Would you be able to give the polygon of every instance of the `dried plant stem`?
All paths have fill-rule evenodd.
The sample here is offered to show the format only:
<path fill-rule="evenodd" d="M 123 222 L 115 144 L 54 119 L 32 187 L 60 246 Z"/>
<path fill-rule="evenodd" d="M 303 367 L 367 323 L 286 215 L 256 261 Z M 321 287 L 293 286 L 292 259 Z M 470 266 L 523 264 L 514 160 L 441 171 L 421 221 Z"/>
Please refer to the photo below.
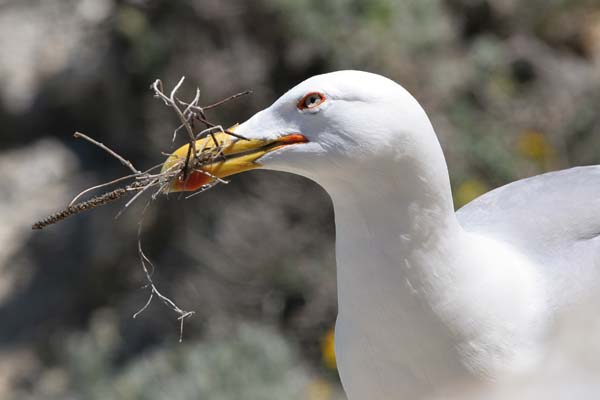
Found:
<path fill-rule="evenodd" d="M 143 251 L 141 243 L 141 237 L 142 221 L 140 221 L 138 228 L 138 251 L 142 267 L 148 284 L 144 287 L 150 287 L 150 295 L 144 306 L 133 315 L 134 320 L 136 318 L 148 308 L 152 301 L 155 295 L 168 307 L 179 315 L 178 319 L 180 322 L 180 331 L 179 342 L 182 342 L 183 336 L 184 323 L 185 319 L 192 316 L 196 311 L 186 311 L 177 306 L 175 302 L 161 293 L 155 285 L 148 267 L 149 265 L 154 272 L 155 267 Z"/>
<path fill-rule="evenodd" d="M 175 97 L 177 92 L 186 78 L 182 77 L 173 89 L 169 97 L 164 94 L 162 88 L 163 88 L 162 81 L 158 78 L 152 85 L 152 87 L 156 96 L 162 99 L 166 105 L 172 107 L 178 116 L 182 124 L 189 136 L 189 142 L 190 146 L 193 151 L 193 156 L 196 157 L 195 136 L 188 119 L 177 105 L 177 101 Z M 198 88 L 195 97 L 191 104 L 194 104 L 198 102 L 200 93 Z"/>
<path fill-rule="evenodd" d="M 74 134 L 74 138 L 82 138 L 107 152 L 130 170 L 131 174 L 86 189 L 76 195 L 66 208 L 32 225 L 32 229 L 41 229 L 49 225 L 62 221 L 66 218 L 122 198 L 127 195 L 136 192 L 133 196 L 120 210 L 117 217 L 134 202 L 151 189 L 155 190 L 143 210 L 138 229 L 138 252 L 147 283 L 145 287 L 150 289 L 150 294 L 146 304 L 132 316 L 137 317 L 149 307 L 154 297 L 158 297 L 164 304 L 177 313 L 180 324 L 180 343 L 183 339 L 184 320 L 193 315 L 195 311 L 186 311 L 177 306 L 174 302 L 159 291 L 152 278 L 153 265 L 142 249 L 141 235 L 143 216 L 150 203 L 161 193 L 167 193 L 172 184 L 177 180 L 186 180 L 191 172 L 204 173 L 212 180 L 187 198 L 191 197 L 220 183 L 228 183 L 204 170 L 203 166 L 222 158 L 224 144 L 218 143 L 214 131 L 224 132 L 238 139 L 249 140 L 243 136 L 224 129 L 219 125 L 209 122 L 204 111 L 213 108 L 252 92 L 246 91 L 235 94 L 217 102 L 204 107 L 199 106 L 200 90 L 196 88 L 195 95 L 191 102 L 187 103 L 178 99 L 177 94 L 185 79 L 183 76 L 167 96 L 163 91 L 162 81 L 157 78 L 151 86 L 155 96 L 159 98 L 177 114 L 180 124 L 173 132 L 173 141 L 180 129 L 185 129 L 188 137 L 188 149 L 186 157 L 173 163 L 167 170 L 163 169 L 158 173 L 150 172 L 163 165 L 157 165 L 143 172 L 139 170 L 128 160 L 102 143 L 80 132 Z M 84 201 L 77 202 L 83 196 L 95 190 L 130 180 L 129 184 Z M 213 146 L 207 146 L 208 141 L 204 142 L 201 149 L 196 149 L 196 139 L 212 136 Z M 197 133 L 194 133 L 194 120 L 201 123 L 207 128 Z"/>
<path fill-rule="evenodd" d="M 115 179 L 111 181 L 88 188 L 82 191 L 73 198 L 69 204 L 69 206 L 71 206 L 76 203 L 76 201 L 80 198 L 85 194 L 103 187 L 109 186 L 135 177 L 139 174 L 132 174 L 126 176 Z"/>
<path fill-rule="evenodd" d="M 245 91 L 229 97 L 221 101 L 208 106 L 201 107 L 193 104 L 194 103 L 188 103 L 178 100 L 178 103 L 184 106 L 188 107 L 192 119 L 195 119 L 202 123 L 208 128 L 216 128 L 221 126 L 208 121 L 204 112 L 207 109 L 213 108 L 226 102 L 240 97 L 244 95 L 252 93 L 252 91 Z M 227 130 L 221 128 L 220 130 L 232 136 L 242 140 L 250 140 L 244 136 L 234 132 Z M 202 132 L 195 137 L 197 138 L 202 137 Z"/>
<path fill-rule="evenodd" d="M 156 174 L 150 174 L 150 171 L 162 165 L 157 165 L 144 172 L 140 171 L 128 160 L 104 144 L 80 132 L 75 132 L 73 136 L 77 138 L 82 138 L 105 151 L 129 169 L 133 173 L 114 180 L 85 189 L 73 198 L 66 208 L 32 225 L 32 229 L 41 229 L 47 226 L 63 220 L 68 217 L 118 199 L 133 191 L 138 191 L 123 209 L 126 208 L 151 188 L 158 186 L 158 190 L 152 194 L 152 199 L 167 191 L 171 183 L 176 179 L 186 180 L 191 171 L 204 173 L 214 180 L 197 192 L 201 192 L 217 183 L 226 183 L 228 182 L 203 170 L 202 166 L 214 161 L 221 157 L 223 148 L 216 139 L 213 131 L 220 131 L 242 140 L 249 140 L 243 136 L 223 129 L 221 125 L 214 124 L 207 120 L 204 110 L 217 107 L 237 98 L 251 93 L 251 90 L 238 93 L 204 107 L 198 105 L 200 98 L 200 89 L 196 88 L 195 95 L 191 102 L 187 103 L 177 98 L 177 93 L 186 78 L 182 77 L 172 90 L 168 97 L 163 91 L 163 85 L 160 79 L 155 80 L 151 86 L 156 97 L 160 98 L 165 104 L 173 109 L 180 121 L 180 125 L 173 133 L 174 138 L 180 129 L 185 128 L 188 135 L 189 146 L 185 159 L 178 162 L 166 171 Z M 128 180 L 135 179 L 133 183 L 95 197 L 86 201 L 76 203 L 83 195 L 98 189 Z M 215 147 L 205 154 L 205 143 L 201 150 L 196 148 L 196 140 L 207 135 L 211 135 Z M 198 133 L 194 133 L 193 124 L 194 119 L 200 122 L 207 128 Z M 178 105 L 184 106 L 183 111 Z"/>
<path fill-rule="evenodd" d="M 95 140 L 84 134 L 80 132 L 75 132 L 73 136 L 76 138 L 82 138 L 92 143 L 101 148 L 107 152 L 118 160 L 125 166 L 131 170 L 134 174 L 138 174 L 142 171 L 137 170 L 130 161 L 125 159 L 102 143 Z"/>
<path fill-rule="evenodd" d="M 248 95 L 254 93 L 250 90 L 246 90 L 241 92 L 240 92 L 230 96 L 226 98 L 209 105 L 201 107 L 203 111 L 205 111 L 222 105 L 227 102 L 231 101 L 243 96 Z"/>
<path fill-rule="evenodd" d="M 37 230 L 42 229 L 47 226 L 61 221 L 71 216 L 97 207 L 121 198 L 127 193 L 127 190 L 123 188 L 119 188 L 86 201 L 69 206 L 63 210 L 51 215 L 44 219 L 33 224 L 31 228 Z"/>
<path fill-rule="evenodd" d="M 207 127 L 211 128 L 215 128 L 219 125 L 216 125 L 210 122 L 205 118 L 199 115 L 195 115 L 195 118 L 199 121 L 206 125 Z M 244 136 L 229 130 L 222 129 L 223 132 L 231 136 L 244 140 L 249 140 L 248 138 Z"/>

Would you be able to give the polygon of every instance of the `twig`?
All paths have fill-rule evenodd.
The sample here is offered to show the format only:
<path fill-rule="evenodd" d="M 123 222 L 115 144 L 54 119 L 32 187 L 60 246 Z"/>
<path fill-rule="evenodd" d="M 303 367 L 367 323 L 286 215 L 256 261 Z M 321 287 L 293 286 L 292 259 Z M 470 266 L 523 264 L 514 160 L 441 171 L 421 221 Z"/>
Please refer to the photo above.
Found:
<path fill-rule="evenodd" d="M 170 97 L 167 97 L 162 91 L 162 82 L 158 78 L 151 87 L 154 89 L 156 95 L 165 101 L 166 104 L 174 109 L 179 118 L 182 125 L 184 125 L 189 136 L 190 145 L 194 150 L 193 154 L 196 155 L 195 146 L 195 138 L 189 122 L 177 105 L 177 101 L 175 97 L 177 92 L 183 83 L 186 77 L 182 77 L 176 85 L 171 92 Z"/>
<path fill-rule="evenodd" d="M 148 284 L 145 286 L 150 288 L 151 292 L 148 300 L 143 307 L 134 314 L 133 313 L 133 318 L 137 318 L 140 314 L 148 308 L 152 301 L 155 294 L 167 307 L 168 307 L 179 315 L 178 319 L 180 322 L 180 333 L 179 342 L 182 342 L 183 336 L 184 320 L 193 315 L 196 311 L 186 311 L 177 306 L 175 302 L 161 293 L 155 285 L 147 266 L 148 264 L 154 271 L 155 269 L 153 264 L 145 254 L 142 248 L 141 239 L 142 221 L 139 222 L 138 229 L 138 251 L 143 271 L 144 271 Z M 147 207 L 149 203 L 145 206 Z"/>
<path fill-rule="evenodd" d="M 224 132 L 224 131 L 221 125 L 217 125 L 215 126 L 209 127 L 199 132 L 196 136 L 197 139 L 201 138 L 207 135 L 215 130 L 217 130 L 220 132 Z M 202 152 L 202 150 L 199 151 Z"/>
<path fill-rule="evenodd" d="M 153 83 L 152 87 L 155 92 L 155 95 L 163 99 L 168 106 L 172 107 L 178 116 L 183 127 L 185 127 L 189 137 L 189 144 L 186 157 L 186 160 L 183 166 L 182 171 L 183 179 L 186 180 L 188 175 L 190 160 L 197 157 L 197 154 L 195 144 L 195 137 L 191 126 L 189 122 L 189 118 L 180 109 L 177 105 L 178 99 L 176 99 L 176 94 L 185 79 L 184 75 L 172 90 L 168 98 L 162 91 L 162 82 L 158 79 Z M 191 104 L 195 105 L 199 100 L 199 88 L 196 91 L 196 96 Z M 177 128 L 174 132 L 173 136 L 175 137 L 179 128 Z M 187 109 L 189 112 L 189 105 Z"/>
<path fill-rule="evenodd" d="M 251 94 L 253 92 L 247 89 L 247 91 L 239 93 L 221 101 L 208 106 L 201 107 L 192 105 L 191 103 L 187 103 L 180 100 L 177 101 L 182 105 L 189 107 L 191 111 L 196 112 L 191 116 L 206 125 L 207 128 L 215 128 L 220 125 L 214 124 L 207 120 L 205 115 L 204 110 L 216 107 L 223 104 L 228 101 L 235 99 L 247 94 Z M 222 130 L 223 132 L 243 140 L 250 140 L 250 139 L 240 134 L 227 130 Z M 198 137 L 201 135 L 195 135 Z"/>
<path fill-rule="evenodd" d="M 201 91 L 197 88 L 193 100 L 188 103 L 177 98 L 177 93 L 183 84 L 185 77 L 182 77 L 171 91 L 169 96 L 164 95 L 162 81 L 157 78 L 151 86 L 156 97 L 162 99 L 165 104 L 173 109 L 179 117 L 181 124 L 174 132 L 174 137 L 181 128 L 185 128 L 188 134 L 189 144 L 186 157 L 167 170 L 157 174 L 150 174 L 150 171 L 161 166 L 157 165 L 144 172 L 139 170 L 128 160 L 102 143 L 80 132 L 74 132 L 74 138 L 82 138 L 107 152 L 132 171 L 131 174 L 85 189 L 75 196 L 66 208 L 32 225 L 32 229 L 41 229 L 52 224 L 63 220 L 68 217 L 118 199 L 131 192 L 137 192 L 118 213 L 117 217 L 144 193 L 151 188 L 158 186 L 158 190 L 151 195 L 154 200 L 160 193 L 164 193 L 175 179 L 182 179 L 185 183 L 191 171 L 205 174 L 212 179 L 211 183 L 202 187 L 198 192 L 202 192 L 218 183 L 227 183 L 227 181 L 219 178 L 203 170 L 202 166 L 218 159 L 222 156 L 223 148 L 214 135 L 214 131 L 224 132 L 236 138 L 249 140 L 243 136 L 224 129 L 220 126 L 207 121 L 204 110 L 214 108 L 227 102 L 252 92 L 246 91 L 238 93 L 205 107 L 198 106 Z M 82 196 L 95 190 L 128 180 L 133 178 L 135 181 L 124 187 L 103 194 L 86 201 L 76 203 Z M 208 142 L 204 142 L 201 149 L 196 149 L 196 140 L 207 135 L 211 136 L 214 146 L 206 148 Z M 208 127 L 195 135 L 191 123 L 195 119 Z M 182 111 L 178 104 L 186 107 Z M 185 198 L 192 197 L 195 193 Z"/>
<path fill-rule="evenodd" d="M 202 107 L 202 110 L 208 110 L 222 105 L 227 102 L 231 101 L 243 96 L 248 95 L 254 93 L 250 90 L 246 90 L 241 92 L 240 92 L 230 96 L 215 103 L 205 106 Z"/>
<path fill-rule="evenodd" d="M 145 192 L 159 181 L 158 179 L 154 179 L 145 185 L 139 192 L 135 194 L 133 198 L 128 201 L 125 205 L 124 208 L 128 208 L 139 196 Z M 130 190 L 137 190 L 137 188 L 133 188 Z"/>
<path fill-rule="evenodd" d="M 243 140 L 250 140 L 250 139 L 244 136 L 229 130 L 223 130 L 223 132 L 227 134 Z M 195 118 L 209 127 L 216 127 L 216 125 L 210 122 L 204 118 L 200 116 L 196 115 Z"/>
<path fill-rule="evenodd" d="M 125 176 L 112 180 L 112 181 L 101 184 L 88 188 L 82 191 L 73 198 L 69 204 L 69 206 L 71 206 L 80 198 L 85 194 L 103 187 L 109 186 L 128 179 L 138 176 L 138 174 L 132 174 Z"/>
<path fill-rule="evenodd" d="M 131 170 L 134 174 L 138 174 L 142 171 L 137 170 L 130 161 L 127 160 L 106 146 L 102 143 L 95 140 L 84 134 L 80 132 L 75 132 L 73 136 L 76 138 L 82 138 L 92 143 L 101 148 L 117 159 L 125 166 Z"/>
<path fill-rule="evenodd" d="M 189 195 L 184 197 L 186 200 L 196 196 L 201 193 L 202 193 L 207 190 L 212 188 L 217 182 L 216 181 L 205 185 L 201 188 Z M 226 180 L 224 183 L 228 183 Z"/>
<path fill-rule="evenodd" d="M 123 188 L 120 188 L 115 190 L 93 198 L 89 200 L 70 206 L 61 211 L 33 224 L 32 229 L 38 230 L 63 220 L 71 216 L 97 207 L 120 198 L 127 194 L 127 190 Z"/>
<path fill-rule="evenodd" d="M 173 141 L 179 130 L 186 129 L 189 144 L 186 157 L 175 161 L 169 168 L 158 173 L 152 172 L 164 164 L 156 165 L 143 172 L 135 168 L 132 163 L 105 145 L 80 132 L 75 132 L 74 137 L 84 139 L 107 152 L 130 170 L 131 174 L 85 189 L 75 196 L 66 208 L 32 225 L 32 229 L 41 229 L 69 217 L 119 199 L 131 193 L 135 193 L 119 212 L 117 217 L 134 202 L 151 189 L 156 189 L 144 207 L 138 229 L 138 251 L 147 283 L 144 287 L 150 289 L 150 295 L 143 307 L 132 316 L 136 318 L 149 307 L 155 296 L 176 313 L 180 322 L 180 332 L 179 341 L 182 342 L 185 319 L 193 315 L 195 311 L 186 311 L 177 306 L 174 302 L 159 291 L 152 278 L 152 273 L 155 267 L 143 251 L 141 241 L 142 222 L 144 214 L 149 205 L 159 194 L 168 192 L 168 188 L 177 180 L 181 179 L 185 182 L 191 172 L 206 174 L 211 180 L 186 198 L 196 195 L 220 183 L 228 182 L 204 170 L 204 166 L 217 160 L 222 157 L 225 143 L 218 143 L 214 131 L 223 132 L 239 139 L 249 140 L 243 136 L 224 129 L 219 125 L 209 122 L 205 114 L 205 110 L 214 108 L 251 92 L 247 91 L 235 94 L 217 102 L 204 107 L 199 106 L 200 90 L 196 89 L 195 95 L 191 102 L 187 103 L 177 98 L 177 93 L 182 86 L 185 78 L 181 77 L 168 96 L 163 91 L 162 80 L 156 79 L 151 86 L 154 95 L 174 110 L 180 121 L 180 125 L 173 133 Z M 127 185 L 80 202 L 81 197 L 93 191 L 130 180 Z M 201 148 L 196 149 L 196 140 L 211 135 L 213 146 L 209 145 L 209 140 L 203 141 Z M 195 135 L 193 121 L 200 121 L 206 128 Z"/>
<path fill-rule="evenodd" d="M 145 305 L 139 310 L 135 313 L 134 313 L 132 317 L 135 319 L 148 308 L 151 303 L 152 300 L 154 295 L 154 291 L 151 291 L 151 293 Z"/>

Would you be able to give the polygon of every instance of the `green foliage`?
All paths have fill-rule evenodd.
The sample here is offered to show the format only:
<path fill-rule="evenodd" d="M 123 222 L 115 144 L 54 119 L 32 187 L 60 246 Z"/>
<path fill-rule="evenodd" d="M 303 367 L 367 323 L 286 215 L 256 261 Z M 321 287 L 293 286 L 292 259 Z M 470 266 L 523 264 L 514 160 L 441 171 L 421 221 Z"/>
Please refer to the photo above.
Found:
<path fill-rule="evenodd" d="M 241 325 L 235 334 L 227 337 L 210 340 L 200 344 L 179 346 L 175 349 L 163 349 L 142 357 L 126 368 L 116 379 L 110 389 L 111 395 L 100 398 L 189 400 L 196 399 L 233 400 L 242 398 L 252 400 L 301 399 L 306 379 L 297 365 L 296 356 L 282 337 L 266 329 L 248 325 Z"/>
<path fill-rule="evenodd" d="M 409 89 L 427 111 L 440 138 L 449 166 L 458 206 L 490 189 L 522 177 L 575 165 L 600 163 L 600 34 L 600 2 L 596 0 L 207 0 L 171 1 L 54 0 L 4 2 L 0 16 L 0 43 L 8 57 L 0 57 L 0 117 L 4 131 L 0 138 L 6 174 L 23 173 L 0 189 L 8 217 L 3 222 L 5 255 L 0 270 L 2 294 L 0 335 L 6 348 L 24 346 L 43 362 L 14 384 L 18 399 L 88 400 L 111 399 L 302 399 L 308 374 L 324 377 L 319 346 L 322 334 L 334 324 L 336 299 L 332 212 L 327 194 L 302 178 L 276 173 L 251 173 L 186 202 L 165 199 L 147 211 L 144 236 L 146 248 L 157 264 L 157 280 L 164 291 L 185 301 L 210 333 L 214 328 L 210 318 L 217 315 L 233 326 L 240 317 L 283 325 L 292 342 L 303 344 L 301 358 L 277 332 L 247 324 L 221 337 L 210 335 L 196 342 L 170 343 L 174 329 L 167 311 L 158 314 L 142 335 L 129 317 L 143 298 L 135 241 L 139 212 L 129 212 L 113 223 L 115 208 L 92 213 L 43 235 L 29 237 L 22 228 L 42 209 L 64 206 L 64 197 L 94 182 L 109 181 L 122 172 L 106 163 L 106 158 L 66 139 L 74 130 L 83 130 L 127 155 L 138 165 L 153 165 L 169 145 L 174 122 L 146 88 L 158 76 L 171 85 L 183 75 L 202 88 L 202 100 L 208 102 L 248 88 L 255 93 L 208 116 L 216 121 L 239 122 L 271 103 L 281 92 L 308 76 L 337 69 L 362 69 L 386 75 Z M 31 156 L 39 139 L 54 135 L 65 150 L 44 150 L 44 158 L 56 160 L 48 170 L 57 177 L 25 173 L 38 157 L 8 156 L 11 147 Z M 80 160 L 82 166 L 57 172 L 66 155 Z M 199 338 L 198 325 L 190 323 L 185 336 Z M 10 398 L 11 387 L 0 387 L 0 399 Z M 72 322 L 90 320 L 87 332 Z M 39 326 L 49 327 L 47 334 L 34 334 Z M 131 343 L 146 333 L 151 339 Z M 300 357 L 309 372 L 298 366 Z"/>
<path fill-rule="evenodd" d="M 132 400 L 194 400 L 199 399 L 222 400 L 259 400 L 304 399 L 307 385 L 309 381 L 294 351 L 284 338 L 270 329 L 249 324 L 241 324 L 225 335 L 194 343 L 173 343 L 145 353 L 119 369 L 115 366 L 114 357 L 119 348 L 119 337 L 109 313 L 95 319 L 89 332 L 84 334 L 74 334 L 68 338 L 64 365 L 69 384 L 65 392 L 54 395 L 54 399 L 71 398 L 85 400 L 123 399 Z M 48 399 L 47 393 L 41 393 L 31 399 Z"/>
<path fill-rule="evenodd" d="M 389 57 L 407 57 L 413 54 L 443 47 L 452 34 L 451 26 L 440 0 L 401 1 L 385 0 L 362 1 L 358 0 L 335 0 L 326 2 L 315 0 L 271 0 L 270 4 L 283 15 L 294 15 L 290 22 L 293 33 L 299 40 L 309 41 L 320 47 L 323 54 L 337 67 L 359 66 L 363 65 L 384 66 Z"/>

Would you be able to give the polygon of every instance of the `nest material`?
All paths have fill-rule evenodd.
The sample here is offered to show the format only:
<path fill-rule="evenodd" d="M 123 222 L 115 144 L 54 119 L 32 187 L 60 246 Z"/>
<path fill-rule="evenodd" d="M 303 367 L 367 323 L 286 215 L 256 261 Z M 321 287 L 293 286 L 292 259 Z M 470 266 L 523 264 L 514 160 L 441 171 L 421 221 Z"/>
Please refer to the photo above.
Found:
<path fill-rule="evenodd" d="M 187 103 L 178 99 L 176 95 L 184 81 L 182 77 L 168 97 L 163 91 L 162 82 L 157 79 L 151 86 L 156 97 L 162 99 L 167 106 L 172 108 L 177 115 L 181 124 L 173 133 L 173 142 L 181 129 L 186 131 L 189 146 L 186 157 L 164 164 L 158 164 L 145 171 L 140 171 L 129 161 L 103 144 L 80 132 L 74 134 L 74 138 L 82 138 L 99 147 L 110 154 L 130 170 L 131 174 L 116 179 L 112 181 L 88 188 L 78 194 L 66 208 L 33 224 L 32 229 L 42 229 L 47 226 L 61 221 L 69 217 L 122 198 L 127 195 L 135 193 L 121 210 L 119 214 L 146 192 L 153 191 L 151 201 L 159 195 L 168 193 L 169 189 L 176 181 L 185 182 L 191 172 L 201 172 L 212 178 L 203 186 L 191 195 L 192 196 L 225 181 L 203 170 L 202 167 L 222 157 L 225 143 L 220 143 L 215 137 L 215 132 L 223 132 L 243 141 L 247 139 L 238 134 L 224 129 L 219 125 L 209 122 L 205 114 L 206 110 L 217 107 L 227 102 L 249 93 L 249 91 L 239 93 L 204 107 L 199 107 L 200 90 L 196 89 L 195 97 L 191 102 Z M 155 296 L 177 314 L 180 325 L 179 341 L 182 341 L 184 321 L 195 313 L 192 311 L 187 311 L 179 307 L 171 299 L 160 292 L 151 277 L 155 267 L 142 249 L 141 241 L 142 221 L 140 221 L 138 229 L 138 251 L 142 268 L 147 282 L 144 287 L 150 291 L 149 298 L 143 307 L 132 316 L 135 318 L 147 309 Z M 125 185 L 83 201 L 78 200 L 92 191 L 119 184 Z M 196 149 L 196 140 L 209 136 L 213 139 L 202 141 L 202 148 Z M 197 133 L 195 127 L 199 123 L 203 129 Z M 153 172 L 161 168 L 159 173 Z"/>
<path fill-rule="evenodd" d="M 252 92 L 248 91 L 241 92 L 204 107 L 199 106 L 200 91 L 197 87 L 195 96 L 191 102 L 185 102 L 176 97 L 185 79 L 183 76 L 167 97 L 164 92 L 161 80 L 156 80 L 151 86 L 155 96 L 163 101 L 165 105 L 173 109 L 180 121 L 180 125 L 173 133 L 173 142 L 181 129 L 186 132 L 189 145 L 186 157 L 173 163 L 168 169 L 155 174 L 153 172 L 164 165 L 159 164 L 143 172 L 134 167 L 132 163 L 105 145 L 80 132 L 74 134 L 74 138 L 82 138 L 99 147 L 110 154 L 130 170 L 132 174 L 118 178 L 110 182 L 88 188 L 77 195 L 67 207 L 33 224 L 31 229 L 42 229 L 84 211 L 90 210 L 121 198 L 130 194 L 135 193 L 133 197 L 126 203 L 121 212 L 130 205 L 143 194 L 153 190 L 152 200 L 161 194 L 166 194 L 176 180 L 185 181 L 189 176 L 191 172 L 199 172 L 209 175 L 210 181 L 191 195 L 196 194 L 226 181 L 211 175 L 202 169 L 203 166 L 216 160 L 222 156 L 223 144 L 218 142 L 214 136 L 214 132 L 222 132 L 238 139 L 247 140 L 244 137 L 209 121 L 206 116 L 205 111 L 217 107 Z M 125 185 L 83 201 L 78 201 L 82 196 L 96 190 L 126 182 L 130 182 Z M 196 140 L 209 136 L 212 137 L 213 146 L 207 146 L 201 149 L 196 149 Z M 197 132 L 197 124 L 203 129 Z"/>

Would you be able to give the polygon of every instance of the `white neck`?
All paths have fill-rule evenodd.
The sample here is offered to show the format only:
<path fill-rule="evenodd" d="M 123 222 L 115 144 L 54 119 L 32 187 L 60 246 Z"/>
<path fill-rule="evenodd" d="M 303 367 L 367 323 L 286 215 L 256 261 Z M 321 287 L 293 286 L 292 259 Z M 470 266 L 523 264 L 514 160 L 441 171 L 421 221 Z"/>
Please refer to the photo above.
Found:
<path fill-rule="evenodd" d="M 457 247 L 453 242 L 460 239 L 462 231 L 455 216 L 448 174 L 439 144 L 430 150 L 430 154 L 422 155 L 419 159 L 411 158 L 381 161 L 372 165 L 362 165 L 350 174 L 352 181 L 342 180 L 325 183 L 326 189 L 332 198 L 335 212 L 339 294 L 340 308 L 357 301 L 355 286 L 365 287 L 361 279 L 368 277 L 372 279 L 391 273 L 399 279 L 417 279 L 422 272 L 445 273 L 437 269 L 448 266 L 440 266 L 433 270 L 434 265 L 426 265 L 436 254 L 444 259 L 452 256 L 448 252 Z M 386 260 L 386 264 L 374 264 L 363 258 L 370 256 Z M 344 292 L 348 287 L 355 299 L 347 299 Z M 419 285 L 427 282 L 410 282 Z M 364 259 L 364 265 L 356 261 Z M 353 254 L 359 251 L 363 254 Z"/>
<path fill-rule="evenodd" d="M 465 373 L 455 349 L 452 334 L 434 312 L 436 297 L 438 283 L 452 280 L 454 264 L 447 261 L 457 258 L 454 251 L 460 247 L 455 241 L 460 241 L 462 231 L 455 217 L 446 166 L 435 168 L 415 164 L 414 160 L 396 160 L 387 165 L 364 166 L 353 174 L 353 182 L 331 182 L 325 187 L 333 199 L 336 225 L 336 247 L 339 309 L 336 335 L 340 372 L 347 391 L 362 392 L 370 391 L 369 398 L 389 398 L 393 391 L 403 390 L 405 395 L 413 397 L 430 389 L 429 379 L 436 379 L 439 383 Z M 398 347 L 405 348 L 402 359 L 386 359 L 392 354 L 398 354 Z M 422 365 L 434 365 L 436 369 L 418 370 Z M 364 376 L 365 382 L 361 383 L 356 380 L 356 376 Z M 353 382 L 344 381 L 344 376 L 352 376 Z M 351 371 L 361 365 L 366 371 Z M 366 372 L 370 367 L 379 372 Z"/>
<path fill-rule="evenodd" d="M 479 360 L 498 360 L 500 368 L 523 354 L 529 364 L 529 356 L 523 349 L 532 348 L 535 319 L 542 301 L 537 289 L 538 278 L 527 263 L 505 246 L 463 231 L 454 212 L 447 169 L 440 149 L 431 147 L 431 154 L 420 155 L 420 159 L 395 159 L 370 165 L 362 165 L 350 174 L 352 179 L 321 181 L 333 199 L 336 224 L 336 249 L 338 284 L 338 319 L 336 327 L 336 349 L 342 381 L 351 399 L 423 398 L 442 388 L 447 388 L 459 382 L 479 382 L 480 372 L 497 366 L 480 364 Z M 501 351 L 492 347 L 495 355 L 487 354 L 487 344 L 499 342 L 505 346 Z M 466 358 L 464 350 L 482 349 Z M 495 254 L 500 259 L 491 259 L 487 254 Z"/>

